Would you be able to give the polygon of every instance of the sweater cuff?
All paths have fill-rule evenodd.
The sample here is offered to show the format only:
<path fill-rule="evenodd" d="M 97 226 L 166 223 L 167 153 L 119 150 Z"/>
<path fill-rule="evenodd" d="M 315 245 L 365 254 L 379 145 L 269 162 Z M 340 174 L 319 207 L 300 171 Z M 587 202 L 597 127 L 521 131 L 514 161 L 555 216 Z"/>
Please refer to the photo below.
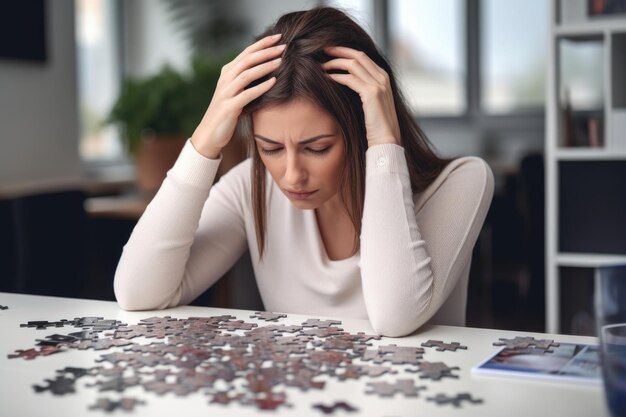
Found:
<path fill-rule="evenodd" d="M 200 188 L 208 190 L 212 185 L 223 156 L 221 153 L 218 159 L 208 159 L 197 151 L 189 139 L 188 139 L 172 168 L 168 172 L 168 176 L 174 177 L 177 181 Z"/>
<path fill-rule="evenodd" d="M 386 174 L 391 173 L 409 176 L 404 147 L 394 144 L 380 144 L 369 147 L 366 153 L 366 169 L 369 173 L 382 174 Z"/>

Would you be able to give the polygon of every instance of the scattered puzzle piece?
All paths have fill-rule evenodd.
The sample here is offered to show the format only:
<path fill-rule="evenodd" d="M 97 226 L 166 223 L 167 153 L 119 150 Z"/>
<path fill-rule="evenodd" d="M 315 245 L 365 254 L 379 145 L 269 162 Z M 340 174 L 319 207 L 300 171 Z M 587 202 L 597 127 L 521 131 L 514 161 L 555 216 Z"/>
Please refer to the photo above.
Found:
<path fill-rule="evenodd" d="M 426 379 L 426 378 L 437 381 L 444 377 L 458 378 L 457 375 L 452 374 L 452 371 L 460 369 L 459 367 L 449 367 L 442 362 L 431 362 L 423 361 L 419 363 L 417 370 L 413 370 L 407 369 L 406 372 L 417 372 L 421 374 L 419 378 Z"/>
<path fill-rule="evenodd" d="M 57 376 L 54 380 L 48 379 L 43 380 L 49 383 L 47 386 L 33 385 L 35 392 L 40 393 L 38 392 L 48 391 L 55 395 L 63 395 L 76 392 L 74 386 L 76 380 L 72 378 L 68 378 L 61 376 Z"/>
<path fill-rule="evenodd" d="M 286 318 L 287 316 L 288 315 L 284 314 L 269 312 L 260 312 L 256 311 L 254 315 L 250 316 L 250 318 L 255 318 L 259 320 L 263 320 L 268 322 L 273 321 L 271 322 L 276 322 L 281 318 Z"/>
<path fill-rule="evenodd" d="M 468 346 L 464 346 L 457 342 L 445 343 L 443 341 L 435 340 L 429 340 L 426 342 L 421 344 L 422 347 L 437 347 L 436 351 L 452 351 L 456 352 L 457 349 L 461 349 L 466 350 Z"/>
<path fill-rule="evenodd" d="M 145 404 L 145 401 L 140 400 L 133 398 L 127 397 L 123 397 L 116 401 L 106 398 L 97 398 L 96 404 L 89 406 L 89 409 L 94 410 L 99 409 L 107 412 L 111 412 L 116 410 L 121 409 L 125 411 L 133 411 L 136 405 L 141 405 Z"/>
<path fill-rule="evenodd" d="M 477 404 L 483 403 L 483 399 L 475 399 L 468 393 L 460 393 L 455 396 L 448 396 L 444 394 L 440 393 L 433 397 L 428 397 L 427 400 L 430 401 L 435 402 L 439 405 L 451 404 L 458 408 L 461 407 L 461 402 L 465 401 L 470 403 Z"/>
<path fill-rule="evenodd" d="M 134 376 L 130 377 L 116 376 L 107 380 L 99 380 L 92 384 L 87 384 L 88 387 L 98 386 L 100 391 L 108 391 L 113 390 L 119 392 L 123 392 L 126 388 L 134 386 L 139 385 L 141 381 L 139 377 Z"/>
<path fill-rule="evenodd" d="M 412 364 L 416 365 L 422 357 L 425 349 L 413 347 L 399 347 L 394 344 L 391 345 L 381 346 L 376 350 L 367 349 L 363 353 L 362 360 L 367 361 L 371 360 L 375 363 L 380 364 L 384 362 L 390 362 L 393 364 Z"/>
<path fill-rule="evenodd" d="M 218 404 L 227 405 L 234 401 L 238 401 L 242 399 L 243 394 L 239 393 L 232 395 L 229 394 L 229 391 L 220 391 L 222 392 L 217 392 L 213 394 L 210 403 L 214 404 Z"/>
<path fill-rule="evenodd" d="M 102 338 L 104 339 L 85 340 L 72 344 L 71 347 L 81 350 L 91 349 L 96 350 L 105 350 L 110 348 L 114 346 L 124 346 L 133 345 L 134 343 L 128 340 L 120 339 Z"/>
<path fill-rule="evenodd" d="M 45 339 L 36 339 L 37 345 L 45 345 L 56 346 L 62 344 L 67 344 L 75 342 L 79 340 L 76 336 L 66 335 L 54 334 L 45 337 Z"/>
<path fill-rule="evenodd" d="M 328 328 L 335 325 L 341 325 L 342 323 L 341 321 L 335 320 L 325 320 L 313 319 L 309 319 L 302 323 L 303 328 L 304 327 L 314 327 L 322 329 L 324 328 Z"/>
<path fill-rule="evenodd" d="M 20 324 L 20 327 L 25 327 L 34 328 L 38 330 L 45 330 L 49 327 L 62 327 L 66 325 L 70 325 L 74 323 L 67 320 L 61 320 L 56 322 L 42 321 L 29 321 L 25 324 Z"/>
<path fill-rule="evenodd" d="M 326 328 L 316 328 L 304 330 L 301 332 L 303 335 L 307 335 L 316 336 L 322 338 L 333 336 L 338 336 L 344 334 L 343 329 L 336 327 L 328 327 Z"/>
<path fill-rule="evenodd" d="M 365 394 L 376 394 L 382 397 L 389 397 L 393 396 L 397 393 L 401 393 L 408 397 L 415 397 L 418 395 L 418 391 L 426 389 L 426 386 L 415 386 L 413 380 L 409 379 L 399 379 L 393 384 L 386 382 L 368 382 L 367 384 L 369 387 Z"/>
<path fill-rule="evenodd" d="M 277 409 L 280 405 L 288 405 L 286 402 L 286 397 L 284 393 L 276 393 L 268 392 L 263 395 L 259 397 L 253 398 L 242 402 L 243 405 L 256 405 L 259 409 L 264 410 L 273 410 Z"/>
<path fill-rule="evenodd" d="M 258 327 L 258 325 L 253 323 L 245 323 L 245 322 L 241 320 L 236 320 L 238 321 L 230 321 L 221 323 L 219 327 L 221 329 L 225 329 L 229 331 L 240 330 L 250 330 L 254 328 Z"/>
<path fill-rule="evenodd" d="M 75 380 L 83 376 L 91 374 L 90 373 L 90 369 L 85 368 L 71 367 L 67 367 L 61 370 L 57 370 L 56 372 L 62 375 L 65 374 L 71 374 L 74 380 Z"/>
<path fill-rule="evenodd" d="M 22 358 L 26 360 L 31 360 L 37 357 L 41 356 L 45 356 L 62 351 L 62 348 L 59 346 L 42 346 L 39 350 L 32 348 L 25 350 L 16 350 L 14 354 L 8 354 L 7 358 L 11 359 L 16 358 Z"/>
<path fill-rule="evenodd" d="M 508 349 L 514 349 L 512 350 L 522 349 L 526 349 L 530 347 L 535 347 L 541 349 L 543 349 L 547 352 L 552 352 L 549 347 L 556 347 L 560 346 L 560 344 L 551 340 L 540 340 L 533 337 L 516 337 L 513 339 L 500 338 L 498 342 L 493 343 L 494 346 L 504 346 Z"/>
<path fill-rule="evenodd" d="M 347 412 L 353 412 L 358 411 L 358 409 L 343 401 L 340 401 L 328 406 L 321 403 L 314 404 L 312 407 L 321 411 L 325 414 L 332 414 L 337 410 L 341 409 Z"/>
<path fill-rule="evenodd" d="M 392 367 L 383 366 L 361 365 L 359 365 L 360 370 L 365 375 L 372 377 L 377 377 L 387 373 L 390 374 L 397 374 L 397 371 L 391 368 Z"/>

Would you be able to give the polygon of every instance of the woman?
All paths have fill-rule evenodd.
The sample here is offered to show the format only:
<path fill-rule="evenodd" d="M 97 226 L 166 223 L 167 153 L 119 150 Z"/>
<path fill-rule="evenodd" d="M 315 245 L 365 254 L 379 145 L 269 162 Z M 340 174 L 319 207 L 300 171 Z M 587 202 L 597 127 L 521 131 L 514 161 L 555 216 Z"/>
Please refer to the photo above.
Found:
<path fill-rule="evenodd" d="M 161 309 L 189 303 L 213 284 L 249 249 L 259 290 L 266 309 L 272 311 L 325 316 L 367 318 L 378 335 L 401 336 L 412 332 L 428 321 L 464 326 L 468 275 L 472 250 L 489 207 L 493 191 L 493 175 L 485 162 L 475 156 L 446 161 L 436 156 L 408 110 L 389 65 L 365 31 L 341 11 L 327 6 L 285 14 L 222 70 L 215 92 L 205 115 L 125 245 L 115 276 L 115 294 L 123 310 Z M 239 164 L 213 185 L 214 176 L 221 159 L 221 151 L 235 135 L 249 141 L 252 157 Z"/>

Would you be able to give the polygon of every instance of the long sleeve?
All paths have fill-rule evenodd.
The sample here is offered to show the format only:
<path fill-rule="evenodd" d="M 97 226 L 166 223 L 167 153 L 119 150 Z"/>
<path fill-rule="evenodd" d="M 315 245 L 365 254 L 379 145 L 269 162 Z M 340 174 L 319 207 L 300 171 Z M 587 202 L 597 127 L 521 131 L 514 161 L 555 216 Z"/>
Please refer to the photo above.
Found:
<path fill-rule="evenodd" d="M 460 275 L 471 260 L 471 254 L 489 207 L 493 193 L 493 176 L 487 164 L 479 158 L 471 157 L 452 162 L 421 196 L 418 211 L 412 194 L 404 148 L 393 143 L 370 147 L 366 154 L 366 187 L 361 236 L 361 258 L 360 262 L 363 292 L 368 316 L 373 327 L 379 334 L 395 337 L 411 333 L 428 321 L 442 305 L 459 280 Z"/>
<path fill-rule="evenodd" d="M 240 195 L 242 189 L 241 176 L 235 175 L 236 167 L 227 173 L 213 186 L 213 182 L 221 159 L 211 160 L 199 154 L 188 140 L 173 167 L 169 170 L 163 183 L 138 222 L 123 250 L 114 278 L 114 290 L 119 306 L 126 310 L 161 309 L 189 303 L 220 278 L 244 252 L 246 247 L 246 237 Z"/>

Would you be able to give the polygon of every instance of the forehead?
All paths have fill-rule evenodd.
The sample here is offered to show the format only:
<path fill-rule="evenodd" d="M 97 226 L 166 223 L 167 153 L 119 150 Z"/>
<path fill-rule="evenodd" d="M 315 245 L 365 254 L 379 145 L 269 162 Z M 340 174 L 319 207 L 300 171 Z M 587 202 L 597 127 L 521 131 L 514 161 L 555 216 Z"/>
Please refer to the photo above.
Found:
<path fill-rule="evenodd" d="M 337 126 L 335 121 L 329 113 L 319 106 L 307 100 L 301 99 L 295 99 L 287 103 L 281 105 L 264 108 L 257 111 L 252 115 L 254 128 L 254 132 L 259 134 L 266 135 L 272 138 L 280 139 L 284 136 L 289 137 L 310 134 L 332 133 Z"/>

